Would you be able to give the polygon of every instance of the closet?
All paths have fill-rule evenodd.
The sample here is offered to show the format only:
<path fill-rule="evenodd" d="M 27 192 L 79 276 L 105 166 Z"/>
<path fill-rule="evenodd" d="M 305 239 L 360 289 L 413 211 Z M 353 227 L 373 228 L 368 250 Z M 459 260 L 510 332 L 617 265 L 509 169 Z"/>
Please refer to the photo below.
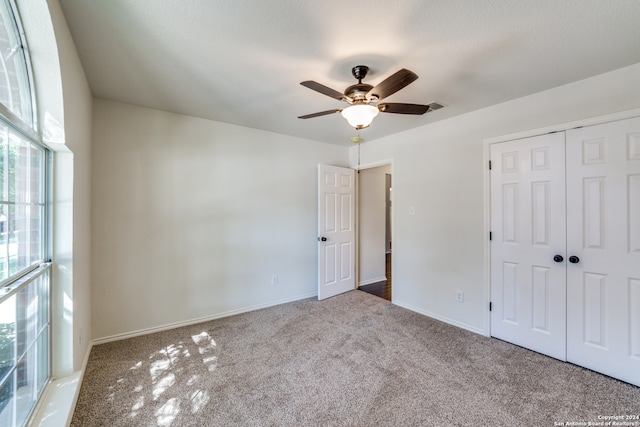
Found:
<path fill-rule="evenodd" d="M 490 148 L 491 168 L 491 335 L 561 360 L 570 362 L 640 386 L 640 117 L 493 144 Z"/>

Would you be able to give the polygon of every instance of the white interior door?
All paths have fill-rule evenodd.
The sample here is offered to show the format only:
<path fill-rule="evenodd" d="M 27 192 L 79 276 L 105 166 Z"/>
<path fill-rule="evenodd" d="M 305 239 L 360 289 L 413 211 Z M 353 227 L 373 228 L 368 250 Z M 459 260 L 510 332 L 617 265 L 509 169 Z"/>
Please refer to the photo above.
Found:
<path fill-rule="evenodd" d="M 568 336 L 567 359 L 572 362 L 640 386 L 640 118 L 637 118 L 567 131 L 567 203 L 568 255 L 578 257 L 568 264 Z"/>
<path fill-rule="evenodd" d="M 355 289 L 355 171 L 351 169 L 326 165 L 319 165 L 318 194 L 318 299 L 320 300 Z"/>
<path fill-rule="evenodd" d="M 565 161 L 564 132 L 491 145 L 491 229 L 492 233 L 491 250 L 491 335 L 516 344 L 562 360 L 566 359 L 566 285 L 565 174 Z"/>

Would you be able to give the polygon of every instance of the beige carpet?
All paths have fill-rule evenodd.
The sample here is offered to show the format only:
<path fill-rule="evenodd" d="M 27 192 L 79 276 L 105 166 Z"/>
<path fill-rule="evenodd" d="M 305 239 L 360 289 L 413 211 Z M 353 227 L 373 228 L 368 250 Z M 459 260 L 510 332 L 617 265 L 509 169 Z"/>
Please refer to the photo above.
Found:
<path fill-rule="evenodd" d="M 358 290 L 323 301 L 309 299 L 156 334 L 95 346 L 92 350 L 71 426 L 484 426 L 551 426 L 566 422 L 598 422 L 604 416 L 640 414 L 640 389 L 582 368 L 556 360 L 498 340 L 483 337 L 416 314 Z"/>

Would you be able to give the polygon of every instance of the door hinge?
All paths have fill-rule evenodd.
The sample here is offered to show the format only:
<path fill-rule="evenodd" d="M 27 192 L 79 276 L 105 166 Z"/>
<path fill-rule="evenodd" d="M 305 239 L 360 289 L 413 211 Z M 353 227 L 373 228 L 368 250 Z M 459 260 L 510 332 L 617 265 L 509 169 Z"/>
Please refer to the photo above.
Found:
<path fill-rule="evenodd" d="M 489 305 L 489 311 L 492 311 L 492 302 L 490 302 Z"/>
<path fill-rule="evenodd" d="M 492 168 L 492 162 L 493 161 L 489 160 L 489 170 L 493 169 Z"/>
<path fill-rule="evenodd" d="M 490 230 L 489 235 L 489 239 L 491 242 L 492 238 L 492 233 Z"/>

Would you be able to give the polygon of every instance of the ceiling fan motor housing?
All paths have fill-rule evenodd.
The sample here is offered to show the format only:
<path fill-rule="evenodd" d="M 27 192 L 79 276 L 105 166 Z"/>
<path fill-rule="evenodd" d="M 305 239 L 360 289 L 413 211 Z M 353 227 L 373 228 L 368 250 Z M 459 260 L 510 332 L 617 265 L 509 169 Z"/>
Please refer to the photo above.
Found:
<path fill-rule="evenodd" d="M 362 65 L 358 65 L 352 68 L 352 73 L 353 77 L 357 79 L 359 83 L 348 87 L 344 92 L 347 97 L 348 98 L 357 103 L 364 102 L 369 102 L 373 99 L 368 99 L 366 95 L 374 86 L 363 83 L 361 82 L 366 76 L 369 70 L 369 67 Z"/>
<path fill-rule="evenodd" d="M 347 97 L 354 101 L 371 101 L 366 98 L 366 94 L 374 87 L 368 84 L 363 83 L 359 83 L 348 87 L 344 93 Z"/>

